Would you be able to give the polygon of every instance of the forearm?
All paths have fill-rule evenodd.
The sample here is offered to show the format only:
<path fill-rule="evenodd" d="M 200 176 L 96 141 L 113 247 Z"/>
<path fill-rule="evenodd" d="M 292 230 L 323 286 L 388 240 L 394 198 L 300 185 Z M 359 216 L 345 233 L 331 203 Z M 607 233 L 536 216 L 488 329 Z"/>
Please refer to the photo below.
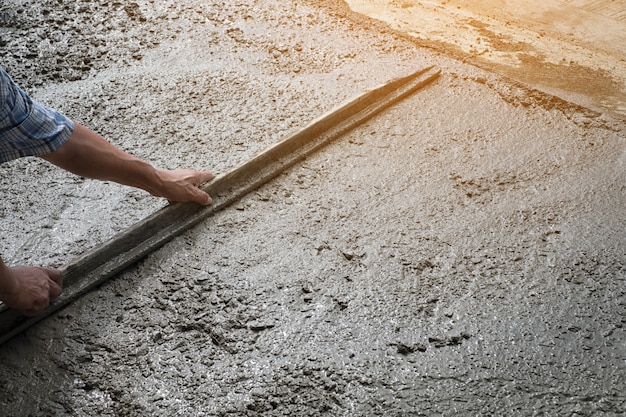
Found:
<path fill-rule="evenodd" d="M 162 186 L 157 170 L 148 163 L 115 147 L 99 135 L 76 122 L 74 132 L 68 141 L 60 148 L 54 152 L 41 157 L 52 163 L 77 175 L 100 180 L 108 180 L 142 189 L 157 195 L 157 190 Z"/>
<path fill-rule="evenodd" d="M 55 151 L 41 157 L 64 169 L 81 176 L 102 180 L 110 180 L 121 184 L 143 189 L 153 195 L 165 198 L 172 201 L 191 201 L 204 205 L 211 204 L 212 200 L 208 194 L 198 188 L 199 185 L 213 178 L 213 174 L 206 171 L 198 171 L 185 169 L 172 171 L 157 169 L 150 164 L 115 147 L 99 135 L 85 127 L 75 122 L 75 129 L 71 137 L 65 144 Z"/>

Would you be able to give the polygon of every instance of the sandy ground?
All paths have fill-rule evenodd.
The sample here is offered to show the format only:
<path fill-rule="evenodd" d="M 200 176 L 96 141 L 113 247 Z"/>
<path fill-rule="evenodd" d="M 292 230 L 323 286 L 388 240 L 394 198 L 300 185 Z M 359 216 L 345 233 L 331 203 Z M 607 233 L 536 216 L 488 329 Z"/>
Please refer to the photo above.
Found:
<path fill-rule="evenodd" d="M 626 124 L 607 112 L 587 108 L 530 88 L 430 47 L 356 14 L 341 2 L 241 0 L 235 4 L 195 0 L 129 3 L 28 1 L 12 0 L 0 7 L 0 52 L 7 70 L 41 101 L 94 128 L 120 146 L 165 167 L 190 166 L 223 172 L 338 104 L 389 79 L 432 64 L 442 69 L 442 78 L 174 241 L 74 304 L 0 347 L 0 407 L 4 415 L 142 416 L 269 415 L 589 415 L 618 416 L 625 411 L 626 223 Z M 0 165 L 1 254 L 10 262 L 60 265 L 162 206 L 164 202 L 128 188 L 72 177 L 33 158 Z"/>
<path fill-rule="evenodd" d="M 587 106 L 600 109 L 622 119 L 626 119 L 626 5 L 624 1 L 601 0 L 531 0 L 527 1 L 483 0 L 346 0 L 350 7 L 359 12 L 389 23 L 393 27 L 409 34 L 429 46 L 442 49 L 474 64 Z"/>

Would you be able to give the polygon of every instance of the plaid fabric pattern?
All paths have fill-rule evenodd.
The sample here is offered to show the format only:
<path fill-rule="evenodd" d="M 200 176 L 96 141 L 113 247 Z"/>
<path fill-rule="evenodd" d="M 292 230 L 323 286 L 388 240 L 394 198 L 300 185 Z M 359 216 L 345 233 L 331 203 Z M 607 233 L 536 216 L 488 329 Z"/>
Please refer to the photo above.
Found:
<path fill-rule="evenodd" d="M 4 69 L 0 66 L 0 163 L 27 156 L 38 156 L 53 152 L 65 143 L 69 138 L 74 130 L 74 123 L 69 119 L 57 111 L 47 108 L 34 101 L 22 90 L 16 85 Z"/>

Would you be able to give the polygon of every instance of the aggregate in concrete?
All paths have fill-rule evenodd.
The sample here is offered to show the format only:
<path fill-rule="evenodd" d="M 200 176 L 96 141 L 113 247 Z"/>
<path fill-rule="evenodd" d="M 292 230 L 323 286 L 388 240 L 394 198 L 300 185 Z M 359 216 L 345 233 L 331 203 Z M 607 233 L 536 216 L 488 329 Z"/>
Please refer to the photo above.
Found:
<path fill-rule="evenodd" d="M 625 372 L 626 184 L 626 125 L 608 115 L 581 107 L 422 47 L 382 25 L 352 14 L 343 3 L 304 1 L 241 1 L 233 3 L 198 1 L 115 3 L 102 0 L 95 2 L 14 1 L 2 6 L 2 53 L 12 53 L 6 69 L 38 99 L 93 128 L 119 146 L 164 167 L 186 166 L 222 172 L 266 148 L 289 132 L 366 89 L 432 63 L 442 69 L 442 78 L 180 237 L 72 305 L 0 347 L 0 406 L 6 415 L 144 416 L 149 415 L 618 415 L 625 410 Z M 60 265 L 166 204 L 139 191 L 71 176 L 34 158 L 0 165 L 1 254 L 11 263 Z M 73 52 L 90 60 L 68 68 Z"/>

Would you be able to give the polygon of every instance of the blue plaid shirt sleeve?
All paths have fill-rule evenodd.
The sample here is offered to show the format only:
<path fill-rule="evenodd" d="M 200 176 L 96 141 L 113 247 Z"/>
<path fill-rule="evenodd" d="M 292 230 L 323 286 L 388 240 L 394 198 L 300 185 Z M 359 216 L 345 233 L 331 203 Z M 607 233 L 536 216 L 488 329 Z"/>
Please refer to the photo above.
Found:
<path fill-rule="evenodd" d="M 27 156 L 38 156 L 50 153 L 62 146 L 69 138 L 74 130 L 74 122 L 57 111 L 43 106 L 33 100 L 15 84 L 8 74 L 0 66 L 0 163 Z"/>

